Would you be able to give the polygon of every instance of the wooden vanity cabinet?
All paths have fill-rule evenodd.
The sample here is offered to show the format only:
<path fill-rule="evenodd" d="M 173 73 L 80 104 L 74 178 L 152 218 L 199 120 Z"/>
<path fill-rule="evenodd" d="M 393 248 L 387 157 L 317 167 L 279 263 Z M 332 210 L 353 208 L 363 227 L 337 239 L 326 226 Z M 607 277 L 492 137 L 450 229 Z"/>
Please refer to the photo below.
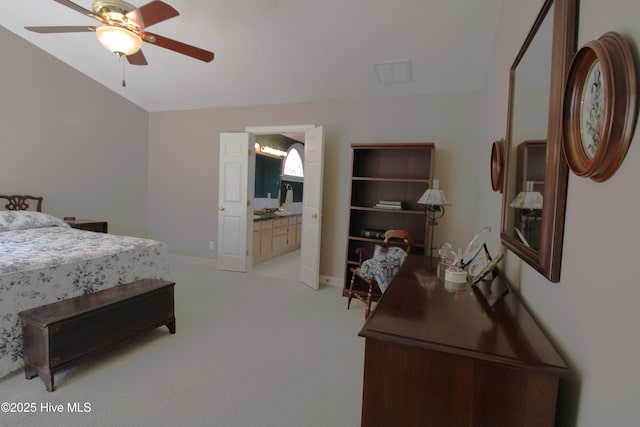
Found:
<path fill-rule="evenodd" d="M 273 250 L 273 225 L 272 221 L 265 221 L 261 226 L 261 235 L 260 256 L 267 256 L 271 254 Z"/>
<path fill-rule="evenodd" d="M 297 237 L 297 220 L 298 216 L 288 217 L 287 234 L 287 246 L 292 249 L 299 245 Z"/>
<path fill-rule="evenodd" d="M 273 249 L 274 253 L 278 253 L 286 251 L 288 245 L 287 241 L 288 237 L 288 218 L 282 218 L 278 219 L 273 219 Z"/>
<path fill-rule="evenodd" d="M 254 222 L 253 239 L 253 257 L 254 261 L 258 256 L 259 258 L 260 251 L 260 247 L 261 241 L 260 232 L 259 228 L 256 228 L 256 224 Z"/>
<path fill-rule="evenodd" d="M 269 257 L 273 251 L 273 220 L 263 220 L 261 221 L 254 221 L 253 244 L 253 256 L 254 262 L 259 259 Z"/>
<path fill-rule="evenodd" d="M 253 241 L 253 262 L 254 264 L 286 253 L 300 248 L 301 240 L 301 215 L 291 215 L 270 219 L 262 219 L 254 220 Z"/>

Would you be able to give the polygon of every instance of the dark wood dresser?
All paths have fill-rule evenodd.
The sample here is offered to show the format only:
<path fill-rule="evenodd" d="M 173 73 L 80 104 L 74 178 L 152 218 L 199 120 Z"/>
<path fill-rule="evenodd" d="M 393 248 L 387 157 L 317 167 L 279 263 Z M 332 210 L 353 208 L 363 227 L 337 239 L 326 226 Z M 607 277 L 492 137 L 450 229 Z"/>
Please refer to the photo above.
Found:
<path fill-rule="evenodd" d="M 362 419 L 362 426 L 446 426 L 541 427 L 554 425 L 559 380 L 569 376 L 569 370 L 543 331 L 509 287 L 501 273 L 491 282 L 481 282 L 479 286 L 465 285 L 464 290 L 457 292 L 447 291 L 442 280 L 436 278 L 436 261 L 417 255 L 410 255 L 358 335 L 366 338 L 365 349 Z"/>

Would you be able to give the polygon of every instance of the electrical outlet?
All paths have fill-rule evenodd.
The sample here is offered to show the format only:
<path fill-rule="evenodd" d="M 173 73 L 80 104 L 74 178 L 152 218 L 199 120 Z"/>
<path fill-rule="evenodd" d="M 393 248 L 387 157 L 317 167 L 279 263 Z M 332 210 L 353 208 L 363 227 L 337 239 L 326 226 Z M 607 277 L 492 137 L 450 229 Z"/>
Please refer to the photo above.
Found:
<path fill-rule="evenodd" d="M 321 275 L 319 279 L 320 284 L 333 285 L 331 276 L 323 276 Z"/>
<path fill-rule="evenodd" d="M 211 241 L 210 240 L 209 245 L 210 250 L 213 250 L 211 251 L 215 250 L 215 241 Z"/>

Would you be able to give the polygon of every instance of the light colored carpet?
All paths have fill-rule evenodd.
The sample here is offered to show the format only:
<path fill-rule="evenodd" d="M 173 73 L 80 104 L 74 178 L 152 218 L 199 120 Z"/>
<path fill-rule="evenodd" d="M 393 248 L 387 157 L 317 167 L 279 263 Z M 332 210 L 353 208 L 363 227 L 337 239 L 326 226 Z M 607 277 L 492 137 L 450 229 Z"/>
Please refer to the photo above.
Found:
<path fill-rule="evenodd" d="M 35 404 L 35 413 L 0 413 L 0 426 L 126 426 L 303 427 L 308 426 L 335 427 L 360 425 L 364 339 L 356 336 L 363 324 L 363 306 L 356 301 L 348 311 L 340 289 L 326 286 L 316 292 L 294 279 L 274 277 L 278 262 L 274 261 L 246 274 L 218 271 L 213 262 L 177 257 L 171 257 L 171 279 L 176 281 L 176 309 L 177 333 L 173 336 L 163 327 L 119 348 L 56 374 L 56 391 L 48 393 L 40 379 L 25 380 L 22 370 L 0 381 L 0 403 Z M 63 406 L 62 413 L 46 412 L 47 404 Z M 68 411 L 75 406 L 90 411 L 81 413 Z"/>

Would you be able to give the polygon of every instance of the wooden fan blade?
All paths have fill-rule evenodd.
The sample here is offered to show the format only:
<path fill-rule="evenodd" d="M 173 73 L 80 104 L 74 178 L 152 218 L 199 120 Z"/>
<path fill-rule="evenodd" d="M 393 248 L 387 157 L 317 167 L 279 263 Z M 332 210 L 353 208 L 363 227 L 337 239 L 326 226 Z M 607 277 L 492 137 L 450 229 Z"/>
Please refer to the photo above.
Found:
<path fill-rule="evenodd" d="M 39 26 L 37 27 L 23 27 L 27 30 L 38 33 L 60 33 L 83 32 L 94 32 L 96 27 L 90 26 Z"/>
<path fill-rule="evenodd" d="M 74 10 L 87 16 L 95 19 L 103 23 L 107 22 L 105 18 L 101 15 L 99 15 L 90 10 L 86 9 L 79 5 L 68 0 L 53 0 Z"/>
<path fill-rule="evenodd" d="M 208 51 L 171 39 L 151 33 L 145 32 L 141 32 L 140 34 L 143 40 L 147 42 L 182 54 L 206 62 L 211 62 L 214 58 L 213 52 Z"/>
<path fill-rule="evenodd" d="M 179 12 L 171 6 L 159 0 L 157 1 L 153 1 L 142 6 L 135 11 L 130 12 L 127 16 L 138 13 L 142 18 L 142 22 L 145 28 L 155 24 L 179 15 Z"/>
<path fill-rule="evenodd" d="M 126 57 L 128 61 L 131 65 L 148 65 L 148 63 L 142 51 L 143 50 L 139 50 L 135 53 L 127 56 Z"/>

